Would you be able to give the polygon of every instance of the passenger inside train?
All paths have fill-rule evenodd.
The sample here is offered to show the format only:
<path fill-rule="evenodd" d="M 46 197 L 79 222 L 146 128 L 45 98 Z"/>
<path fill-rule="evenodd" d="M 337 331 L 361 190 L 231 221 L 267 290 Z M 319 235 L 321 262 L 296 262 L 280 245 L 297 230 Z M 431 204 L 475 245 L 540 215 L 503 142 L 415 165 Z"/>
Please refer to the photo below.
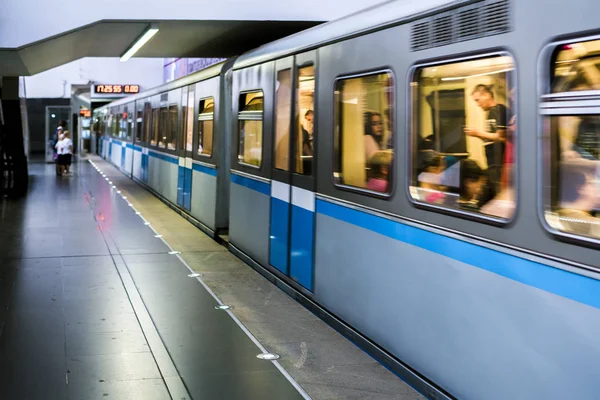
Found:
<path fill-rule="evenodd" d="M 197 151 L 198 155 L 208 156 L 212 155 L 214 122 L 214 98 L 210 97 L 205 99 L 200 100 L 199 106 L 198 125 L 198 147 Z"/>
<path fill-rule="evenodd" d="M 289 171 L 290 167 L 295 174 L 301 175 L 312 176 L 313 172 L 313 157 L 315 149 L 316 135 L 314 124 L 315 113 L 314 109 L 315 77 L 314 65 L 306 65 L 298 69 L 298 75 L 293 124 L 292 120 L 292 88 L 291 69 L 285 69 L 278 72 L 277 77 L 275 105 L 275 168 L 284 171 Z M 290 166 L 290 154 L 292 154 L 292 165 Z"/>
<path fill-rule="evenodd" d="M 596 238 L 600 237 L 600 117 L 580 107 L 567 110 L 561 115 L 554 115 L 546 117 L 544 128 L 550 135 L 551 145 L 550 198 L 545 201 L 550 205 L 546 212 L 546 221 L 553 227 L 564 232 Z M 600 39 L 561 46 L 554 56 L 552 93 L 572 93 L 600 89 Z"/>
<path fill-rule="evenodd" d="M 241 163 L 257 167 L 261 167 L 262 159 L 263 114 L 264 104 L 264 97 L 262 91 L 255 91 L 241 94 L 238 119 L 239 121 L 239 138 L 238 158 Z"/>
<path fill-rule="evenodd" d="M 600 206 L 593 176 L 580 166 L 568 163 L 560 166 L 560 208 L 557 212 L 561 218 L 561 222 L 568 231 L 581 235 L 592 236 L 600 236 L 600 221 L 593 215 L 595 211 Z"/>
<path fill-rule="evenodd" d="M 389 178 L 390 168 L 392 160 L 392 151 L 380 150 L 371 155 L 368 166 L 369 174 L 369 178 L 367 182 L 367 188 L 374 191 L 384 193 L 388 193 Z"/>
<path fill-rule="evenodd" d="M 312 169 L 314 146 L 314 103 L 315 81 L 315 73 L 313 64 L 299 68 L 298 73 L 298 85 L 296 93 L 296 120 L 298 124 L 295 133 L 297 136 L 295 143 L 296 155 L 294 165 L 294 172 L 303 175 L 312 175 Z M 297 117 L 303 115 L 303 119 Z"/>
<path fill-rule="evenodd" d="M 334 144 L 336 157 L 334 176 L 339 184 L 347 186 L 360 188 L 382 193 L 390 193 L 392 188 L 390 172 L 394 154 L 393 143 L 393 123 L 392 119 L 393 111 L 393 87 L 392 76 L 388 71 L 364 76 L 341 79 L 336 82 L 335 99 L 336 111 L 336 124 Z"/>
<path fill-rule="evenodd" d="M 418 68 L 413 83 L 413 138 L 414 148 L 412 181 L 410 192 L 414 200 L 428 204 L 443 205 L 448 208 L 506 219 L 510 218 L 514 210 L 514 191 L 512 187 L 514 169 L 506 166 L 512 165 L 514 157 L 513 141 L 516 130 L 516 116 L 514 112 L 514 89 L 510 90 L 514 66 L 511 56 L 495 55 L 486 58 Z M 494 198 L 502 201 L 505 207 L 483 207 Z M 442 159 L 430 165 L 431 152 Z"/>

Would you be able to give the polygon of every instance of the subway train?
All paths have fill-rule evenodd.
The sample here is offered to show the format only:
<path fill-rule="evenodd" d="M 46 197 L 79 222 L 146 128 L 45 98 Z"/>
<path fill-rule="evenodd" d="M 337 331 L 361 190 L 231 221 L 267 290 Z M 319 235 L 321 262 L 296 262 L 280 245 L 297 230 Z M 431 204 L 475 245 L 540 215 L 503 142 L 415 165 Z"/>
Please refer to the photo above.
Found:
<path fill-rule="evenodd" d="M 229 249 L 430 398 L 491 399 L 593 399 L 600 391 L 600 183 L 600 47 L 599 2 L 580 0 L 485 0 L 481 1 L 397 0 L 376 6 L 276 41 L 163 86 L 114 102 L 94 111 L 95 130 L 101 137 L 100 154 L 213 237 L 226 233 Z"/>

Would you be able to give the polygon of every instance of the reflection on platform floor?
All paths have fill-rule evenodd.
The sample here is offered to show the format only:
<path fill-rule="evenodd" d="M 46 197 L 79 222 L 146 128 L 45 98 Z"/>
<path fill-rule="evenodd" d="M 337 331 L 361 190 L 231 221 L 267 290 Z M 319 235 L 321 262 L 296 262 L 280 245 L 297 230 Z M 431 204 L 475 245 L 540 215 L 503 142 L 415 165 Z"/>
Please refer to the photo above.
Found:
<path fill-rule="evenodd" d="M 165 399 L 186 391 L 190 398 L 246 399 L 253 398 L 302 398 L 291 382 L 270 362 L 256 359 L 259 349 L 226 313 L 214 310 L 216 301 L 197 280 L 189 277 L 190 272 L 177 256 L 168 253 L 171 248 L 181 252 L 180 256 L 221 301 L 232 306 L 232 312 L 266 349 L 281 356 L 278 362 L 312 399 L 423 399 L 418 393 L 246 265 L 142 188 L 100 159 L 92 159 L 127 199 L 123 200 L 88 162 L 76 165 L 74 177 L 54 177 L 50 166 L 32 165 L 31 193 L 24 201 L 3 203 L 1 220 L 0 317 L 2 332 L 0 339 L 0 385 L 8 398 L 120 398 Z M 150 328 L 137 315 L 149 315 Z M 170 247 L 157 238 L 153 230 L 161 234 Z M 131 292 L 142 300 L 136 305 Z"/>

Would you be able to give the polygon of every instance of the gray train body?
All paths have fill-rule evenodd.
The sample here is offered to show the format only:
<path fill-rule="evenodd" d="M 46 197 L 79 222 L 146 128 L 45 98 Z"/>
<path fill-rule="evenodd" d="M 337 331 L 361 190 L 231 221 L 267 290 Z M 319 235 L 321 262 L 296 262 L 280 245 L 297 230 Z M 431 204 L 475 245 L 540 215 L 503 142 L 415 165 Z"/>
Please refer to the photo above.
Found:
<path fill-rule="evenodd" d="M 550 229 L 543 217 L 541 194 L 544 186 L 544 140 L 540 117 L 540 98 L 549 84 L 550 54 L 562 40 L 584 40 L 600 33 L 597 17 L 600 3 L 589 1 L 444 1 L 390 2 L 261 47 L 238 58 L 135 97 L 116 102 L 106 107 L 127 107 L 132 112 L 145 97 L 193 87 L 196 93 L 194 122 L 198 115 L 198 98 L 215 96 L 215 150 L 208 161 L 195 154 L 157 150 L 146 143 L 128 143 L 105 135 L 100 154 L 198 222 L 210 234 L 228 228 L 231 250 L 293 289 L 364 340 L 399 362 L 399 374 L 431 397 L 468 399 L 597 398 L 600 387 L 600 309 L 599 255 L 597 242 L 573 239 Z M 411 147 L 411 84 L 415 67 L 497 53 L 509 54 L 515 62 L 518 121 L 515 162 L 516 212 L 510 221 L 500 223 L 439 210 L 413 202 L 409 190 Z M 338 78 L 375 71 L 390 71 L 393 75 L 395 133 L 393 187 L 390 196 L 373 196 L 334 184 L 334 86 Z M 290 68 L 294 77 L 299 68 L 309 64 L 315 66 L 315 147 L 313 176 L 303 176 L 274 169 L 275 96 L 277 72 Z M 465 40 L 438 44 L 433 34 L 428 45 L 414 49 L 414 25 L 471 8 L 482 9 L 497 2 L 507 7 L 510 23 L 506 31 L 484 34 Z M 259 90 L 263 93 L 261 167 L 241 163 L 238 154 L 240 93 Z M 180 167 L 192 169 L 190 209 L 178 205 L 178 186 L 181 192 Z M 283 268 L 274 266 L 274 258 L 283 259 Z M 197 137 L 194 123 L 194 150 Z"/>

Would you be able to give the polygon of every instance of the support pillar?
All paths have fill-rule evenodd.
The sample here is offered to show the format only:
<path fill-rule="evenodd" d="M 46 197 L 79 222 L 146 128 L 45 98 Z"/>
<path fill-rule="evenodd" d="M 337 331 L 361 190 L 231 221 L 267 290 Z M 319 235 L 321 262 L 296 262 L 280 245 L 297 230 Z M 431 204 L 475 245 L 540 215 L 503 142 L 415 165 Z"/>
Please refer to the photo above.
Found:
<path fill-rule="evenodd" d="M 19 77 L 1 77 L 0 98 L 3 116 L 3 123 L 0 127 L 0 192 L 10 197 L 18 197 L 23 195 L 27 192 L 28 184 L 28 177 L 27 158 L 25 153 L 23 137 L 23 125 L 20 100 L 19 95 Z"/>

